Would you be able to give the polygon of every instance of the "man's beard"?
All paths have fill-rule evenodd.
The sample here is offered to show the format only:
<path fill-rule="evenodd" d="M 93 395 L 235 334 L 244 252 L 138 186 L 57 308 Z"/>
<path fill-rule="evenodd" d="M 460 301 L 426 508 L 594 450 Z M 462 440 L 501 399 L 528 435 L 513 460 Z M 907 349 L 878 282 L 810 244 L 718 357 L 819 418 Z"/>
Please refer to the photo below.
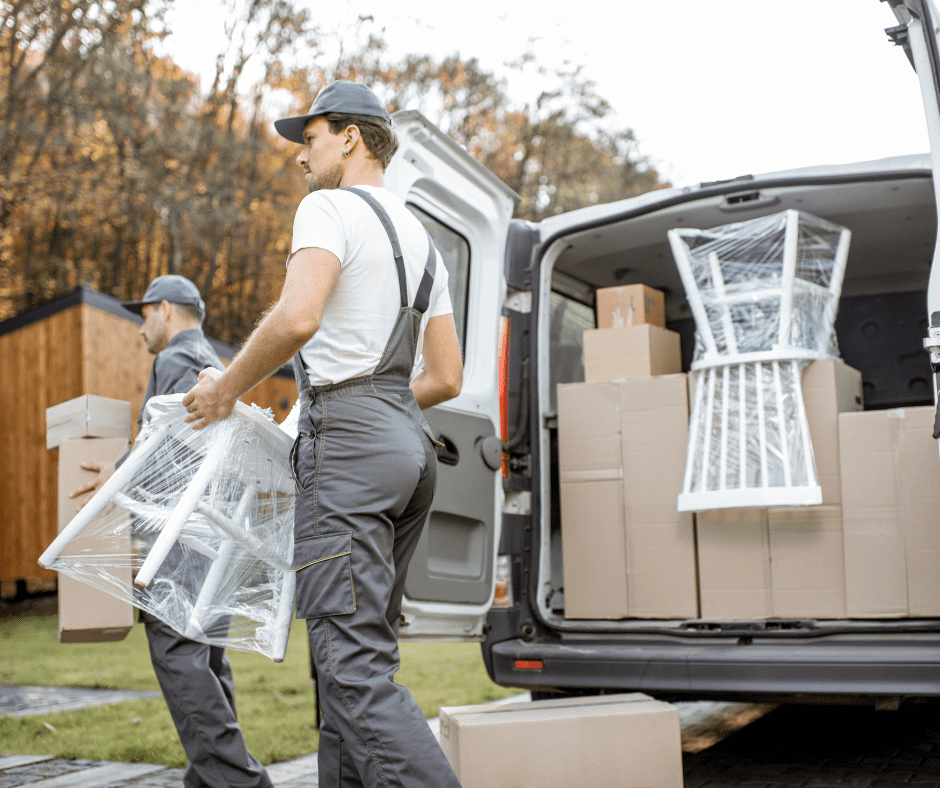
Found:
<path fill-rule="evenodd" d="M 308 182 L 308 194 L 319 190 L 339 188 L 343 175 L 343 167 L 338 164 L 333 167 L 321 173 Z"/>

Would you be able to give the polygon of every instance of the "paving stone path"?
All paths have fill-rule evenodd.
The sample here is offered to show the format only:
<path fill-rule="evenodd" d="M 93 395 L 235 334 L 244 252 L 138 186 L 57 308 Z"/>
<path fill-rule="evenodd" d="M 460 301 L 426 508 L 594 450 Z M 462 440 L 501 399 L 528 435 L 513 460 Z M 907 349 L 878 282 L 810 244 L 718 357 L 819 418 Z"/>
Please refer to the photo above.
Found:
<path fill-rule="evenodd" d="M 161 697 L 161 693 L 154 691 L 120 690 L 81 688 L 34 686 L 0 685 L 0 716 L 20 717 L 59 713 L 78 710 L 91 706 L 103 705 L 136 699 L 149 699 Z"/>

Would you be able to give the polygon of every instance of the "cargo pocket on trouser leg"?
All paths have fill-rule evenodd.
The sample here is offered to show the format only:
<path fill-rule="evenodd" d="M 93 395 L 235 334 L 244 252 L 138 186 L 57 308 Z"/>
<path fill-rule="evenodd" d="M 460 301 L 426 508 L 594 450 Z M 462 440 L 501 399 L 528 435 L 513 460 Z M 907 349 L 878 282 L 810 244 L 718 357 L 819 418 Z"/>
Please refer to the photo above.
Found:
<path fill-rule="evenodd" d="M 351 533 L 343 533 L 320 536 L 302 540 L 295 544 L 291 569 L 296 572 L 296 618 L 305 619 L 352 614 L 357 609 L 351 567 Z"/>

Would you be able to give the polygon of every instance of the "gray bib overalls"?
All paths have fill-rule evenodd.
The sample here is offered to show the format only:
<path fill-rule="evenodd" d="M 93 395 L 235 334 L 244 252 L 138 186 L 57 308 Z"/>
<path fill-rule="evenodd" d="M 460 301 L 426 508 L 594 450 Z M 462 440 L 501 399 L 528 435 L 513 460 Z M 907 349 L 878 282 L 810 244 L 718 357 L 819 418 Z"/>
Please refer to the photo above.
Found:
<path fill-rule="evenodd" d="M 296 485 L 294 570 L 297 574 L 297 617 L 307 620 L 311 654 L 316 668 L 322 716 L 319 750 L 319 778 L 322 788 L 365 786 L 426 786 L 459 788 L 459 784 L 412 695 L 392 680 L 400 665 L 397 637 L 406 571 L 431 505 L 436 481 L 436 457 L 428 426 L 409 386 L 415 359 L 421 318 L 428 306 L 436 266 L 436 251 L 429 237 L 428 262 L 413 305 L 409 306 L 402 253 L 391 218 L 371 194 L 350 188 L 374 209 L 389 237 L 399 277 L 401 308 L 379 364 L 371 375 L 328 386 L 312 387 L 298 354 L 293 361 L 301 402 L 298 437 L 291 458 Z"/>

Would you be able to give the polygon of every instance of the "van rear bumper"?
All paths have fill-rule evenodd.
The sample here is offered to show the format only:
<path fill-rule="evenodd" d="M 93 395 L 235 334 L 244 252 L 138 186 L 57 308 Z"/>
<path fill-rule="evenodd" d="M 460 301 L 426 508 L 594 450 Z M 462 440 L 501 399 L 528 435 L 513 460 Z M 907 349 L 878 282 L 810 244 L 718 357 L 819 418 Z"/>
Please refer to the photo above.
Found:
<path fill-rule="evenodd" d="M 599 640 L 582 639 L 526 642 L 518 638 L 490 645 L 487 663 L 494 681 L 503 686 L 645 692 L 651 694 L 707 698 L 731 698 L 767 696 L 940 696 L 940 631 L 927 633 L 904 633 L 824 636 L 816 638 L 693 638 L 646 636 Z M 524 665 L 542 664 L 541 669 L 517 669 L 517 660 Z"/>

